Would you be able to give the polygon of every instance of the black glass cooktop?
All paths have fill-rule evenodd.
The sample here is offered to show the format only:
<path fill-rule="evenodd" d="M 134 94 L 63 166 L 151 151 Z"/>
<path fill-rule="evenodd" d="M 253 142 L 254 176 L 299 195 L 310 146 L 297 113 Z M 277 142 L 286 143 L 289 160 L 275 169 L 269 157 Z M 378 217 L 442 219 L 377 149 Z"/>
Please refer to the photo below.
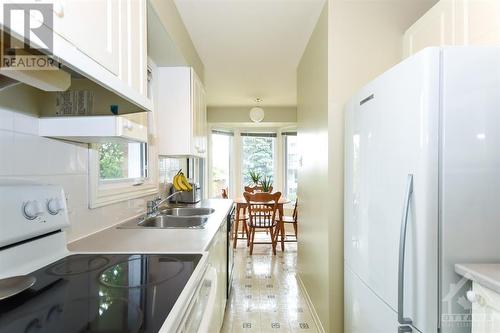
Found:
<path fill-rule="evenodd" d="M 0 302 L 0 333 L 35 332 L 65 333 L 78 332 L 105 332 L 109 333 L 144 332 L 158 332 L 201 258 L 199 254 L 148 255 L 132 254 L 108 254 L 104 255 L 71 255 L 33 273 L 37 280 L 31 288 L 17 295 Z"/>

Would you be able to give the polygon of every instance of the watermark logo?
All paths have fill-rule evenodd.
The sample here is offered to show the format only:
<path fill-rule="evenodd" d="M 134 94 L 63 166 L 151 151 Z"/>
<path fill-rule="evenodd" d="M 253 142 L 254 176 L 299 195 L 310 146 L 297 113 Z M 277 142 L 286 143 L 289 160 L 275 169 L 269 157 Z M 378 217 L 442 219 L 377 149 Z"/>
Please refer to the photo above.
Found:
<path fill-rule="evenodd" d="M 5 29 L 2 31 L 1 40 L 2 44 L 1 51 L 1 59 L 0 66 L 2 70 L 57 70 L 61 66 L 51 57 L 53 49 L 53 5 L 46 3 L 9 3 L 3 5 L 4 17 L 3 17 Z"/>
<path fill-rule="evenodd" d="M 471 289 L 471 277 L 466 275 L 455 283 L 450 283 L 448 291 L 443 300 L 442 307 L 442 314 L 441 319 L 443 327 L 453 328 L 454 331 L 461 332 L 468 332 L 475 322 L 488 325 L 493 322 L 500 320 L 499 316 L 488 312 L 482 313 L 476 313 L 472 316 L 472 303 L 466 298 L 467 291 Z M 485 303 L 486 300 L 482 299 L 478 303 Z"/>

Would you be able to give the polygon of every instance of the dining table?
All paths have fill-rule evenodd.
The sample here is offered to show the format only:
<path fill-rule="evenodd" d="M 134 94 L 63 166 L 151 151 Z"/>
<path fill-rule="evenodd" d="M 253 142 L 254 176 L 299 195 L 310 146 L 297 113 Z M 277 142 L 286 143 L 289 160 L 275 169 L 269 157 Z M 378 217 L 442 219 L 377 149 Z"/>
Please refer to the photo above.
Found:
<path fill-rule="evenodd" d="M 277 203 L 278 209 L 278 224 L 277 228 L 279 233 L 276 237 L 281 237 L 280 240 L 281 246 L 281 250 L 284 251 L 285 249 L 284 242 L 285 244 L 285 229 L 283 221 L 282 223 L 282 218 L 284 214 L 284 205 L 288 204 L 292 201 L 282 196 Z M 238 222 L 240 219 L 241 210 L 247 209 L 247 200 L 243 197 L 239 197 L 234 200 L 235 206 L 236 215 L 235 217 Z M 237 237 L 237 234 L 234 235 Z M 246 231 L 246 226 L 245 229 Z"/>

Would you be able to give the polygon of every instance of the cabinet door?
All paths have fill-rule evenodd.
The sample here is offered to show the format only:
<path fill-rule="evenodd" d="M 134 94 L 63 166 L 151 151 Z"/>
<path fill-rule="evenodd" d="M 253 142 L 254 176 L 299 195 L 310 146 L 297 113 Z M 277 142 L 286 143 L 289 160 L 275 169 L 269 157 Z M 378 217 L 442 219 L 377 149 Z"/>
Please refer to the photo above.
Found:
<path fill-rule="evenodd" d="M 207 139 L 208 134 L 207 113 L 206 97 L 206 93 L 204 87 L 203 89 L 203 85 L 200 94 L 200 139 L 201 143 L 200 144 L 202 148 L 202 152 L 203 156 L 206 156 L 207 152 L 208 144 L 208 137 Z"/>
<path fill-rule="evenodd" d="M 119 0 L 59 0 L 53 2 L 54 6 L 54 31 L 67 40 L 98 63 L 116 75 L 118 75 L 119 63 L 119 48 L 118 41 L 120 36 L 119 27 Z"/>
<path fill-rule="evenodd" d="M 197 76 L 193 69 L 189 67 L 160 67 L 158 70 L 158 92 L 158 121 L 157 123 L 159 135 L 159 153 L 166 156 L 189 155 L 200 157 L 206 157 L 206 143 L 204 148 L 203 137 L 206 137 L 206 108 L 204 100 L 204 90 L 202 82 Z"/>
<path fill-rule="evenodd" d="M 158 149 L 160 155 L 169 156 L 190 155 L 194 155 L 193 130 L 193 104 L 192 90 L 193 82 L 190 68 L 186 67 L 159 67 L 157 76 L 158 88 L 158 107 L 156 111 L 158 135 Z"/>
<path fill-rule="evenodd" d="M 191 114 L 192 120 L 192 150 L 194 154 L 198 155 L 199 145 L 199 97 L 200 83 L 194 70 L 191 70 L 192 79 L 191 94 L 192 116 Z"/>
<path fill-rule="evenodd" d="M 464 24 L 466 28 L 466 43 L 469 45 L 498 45 L 500 42 L 500 1 L 496 0 L 484 0 L 480 1 L 472 0 L 466 0 L 467 10 L 467 20 L 464 20 Z"/>
<path fill-rule="evenodd" d="M 218 292 L 217 293 L 216 317 L 218 331 L 221 328 L 224 318 L 226 302 L 227 275 L 227 248 L 227 227 L 226 223 L 223 223 L 214 237 L 209 250 L 210 255 L 209 260 L 210 265 L 216 269 L 217 273 Z"/>
<path fill-rule="evenodd" d="M 496 0 L 441 0 L 425 14 L 411 27 L 406 32 L 404 38 L 404 50 L 405 56 L 409 56 L 426 47 L 433 46 L 458 45 L 496 45 L 500 44 L 500 1 Z"/>
<path fill-rule="evenodd" d="M 201 81 L 194 71 L 192 73 L 193 77 L 192 82 L 192 98 L 193 135 L 193 151 L 195 155 L 203 157 L 205 152 L 203 145 L 203 139 L 204 109 L 204 89 Z"/>
<path fill-rule="evenodd" d="M 404 52 L 404 56 L 410 56 L 424 48 L 432 46 L 455 45 L 458 41 L 454 25 L 456 20 L 456 16 L 461 11 L 456 7 L 460 6 L 456 0 L 441 0 L 425 14 L 413 25 L 405 33 L 403 42 Z"/>
<path fill-rule="evenodd" d="M 219 241 L 220 247 L 218 252 L 219 254 L 219 259 L 220 271 L 218 272 L 219 288 L 220 292 L 219 297 L 220 310 L 221 308 L 220 320 L 222 324 L 224 320 L 225 309 L 226 305 L 227 285 L 227 224 L 223 223 L 219 231 Z"/>
<path fill-rule="evenodd" d="M 216 269 L 217 273 L 217 295 L 218 301 L 215 303 L 214 316 L 216 318 L 215 323 L 217 328 L 220 328 L 222 324 L 221 315 L 224 311 L 221 307 L 220 299 L 220 289 L 221 287 L 219 278 L 221 269 L 220 264 L 219 252 L 220 252 L 220 243 L 219 232 L 215 235 L 209 250 L 209 262 L 210 266 Z"/>
<path fill-rule="evenodd" d="M 497 293 L 481 285 L 474 282 L 473 285 L 473 291 L 478 297 L 478 301 L 472 303 L 472 333 L 493 333 L 500 332 L 500 294 Z"/>
<path fill-rule="evenodd" d="M 130 87 L 142 95 L 146 95 L 147 81 L 147 52 L 146 21 L 146 0 L 127 0 L 121 2 L 122 10 L 122 22 L 123 32 L 121 40 L 123 44 L 121 48 L 123 54 L 121 58 L 122 60 L 122 66 L 120 74 L 126 77 L 126 81 Z"/>

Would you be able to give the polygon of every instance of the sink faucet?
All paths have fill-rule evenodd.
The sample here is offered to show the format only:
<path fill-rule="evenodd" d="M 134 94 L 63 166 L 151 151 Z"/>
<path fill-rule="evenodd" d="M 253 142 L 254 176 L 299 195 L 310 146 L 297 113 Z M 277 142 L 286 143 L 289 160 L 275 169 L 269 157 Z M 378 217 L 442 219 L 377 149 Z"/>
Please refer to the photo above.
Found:
<path fill-rule="evenodd" d="M 162 197 L 159 197 L 153 200 L 147 201 L 147 216 L 151 216 L 156 214 L 160 205 L 172 198 L 182 192 L 184 191 L 180 190 L 173 193 L 163 199 L 160 198 Z"/>

